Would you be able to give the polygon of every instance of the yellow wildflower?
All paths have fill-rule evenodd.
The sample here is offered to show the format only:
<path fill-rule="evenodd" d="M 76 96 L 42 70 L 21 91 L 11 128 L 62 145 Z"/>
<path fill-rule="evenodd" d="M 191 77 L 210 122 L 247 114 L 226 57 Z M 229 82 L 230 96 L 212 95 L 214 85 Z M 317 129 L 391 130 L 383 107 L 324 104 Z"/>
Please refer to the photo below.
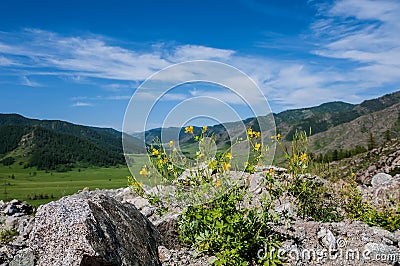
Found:
<path fill-rule="evenodd" d="M 355 177 L 356 175 L 353 171 L 351 174 L 352 177 Z"/>
<path fill-rule="evenodd" d="M 188 133 L 193 134 L 194 130 L 193 126 L 188 126 L 186 127 L 185 128 L 185 133 Z"/>
<path fill-rule="evenodd" d="M 208 126 L 203 126 L 202 129 L 203 127 L 203 132 L 206 132 L 208 130 Z"/>
<path fill-rule="evenodd" d="M 144 166 L 139 173 L 141 173 L 139 174 L 143 176 L 143 177 L 147 175 L 148 173 L 146 168 Z"/>
<path fill-rule="evenodd" d="M 233 157 L 231 154 L 232 153 L 227 153 L 226 156 L 227 159 L 231 160 Z"/>
<path fill-rule="evenodd" d="M 258 138 L 262 137 L 261 136 L 261 132 L 254 132 L 255 136 Z"/>
<path fill-rule="evenodd" d="M 260 149 L 261 145 L 262 144 L 257 143 L 254 147 L 254 150 L 257 151 Z"/>
<path fill-rule="evenodd" d="M 216 188 L 217 187 L 221 186 L 221 182 L 218 178 L 215 183 Z"/>
<path fill-rule="evenodd" d="M 244 161 L 244 165 L 246 168 L 249 164 L 250 163 L 246 161 L 245 163 Z"/>
<path fill-rule="evenodd" d="M 269 173 L 273 175 L 274 173 L 274 168 L 270 168 L 269 171 Z"/>
<path fill-rule="evenodd" d="M 274 139 L 280 140 L 281 139 L 281 135 L 279 132 L 276 136 L 272 136 L 269 138 Z"/>
<path fill-rule="evenodd" d="M 253 136 L 253 131 L 250 127 L 247 131 L 248 136 L 251 137 Z"/>
<path fill-rule="evenodd" d="M 170 142 L 169 140 L 169 147 L 171 147 L 172 148 L 174 144 L 175 143 L 171 140 Z"/>
<path fill-rule="evenodd" d="M 212 169 L 217 166 L 217 162 L 214 160 L 210 162 L 209 167 Z"/>
<path fill-rule="evenodd" d="M 307 154 L 306 153 L 302 153 L 300 157 L 301 161 L 304 163 L 308 162 L 307 161 Z"/>
<path fill-rule="evenodd" d="M 224 170 L 228 172 L 230 171 L 231 164 L 230 166 L 230 164 L 225 162 L 224 165 Z"/>
<path fill-rule="evenodd" d="M 162 165 L 164 161 L 161 159 L 158 160 L 158 161 L 160 165 Z"/>
<path fill-rule="evenodd" d="M 156 156 L 159 155 L 159 151 L 158 150 L 153 148 L 152 153 L 152 155 Z"/>

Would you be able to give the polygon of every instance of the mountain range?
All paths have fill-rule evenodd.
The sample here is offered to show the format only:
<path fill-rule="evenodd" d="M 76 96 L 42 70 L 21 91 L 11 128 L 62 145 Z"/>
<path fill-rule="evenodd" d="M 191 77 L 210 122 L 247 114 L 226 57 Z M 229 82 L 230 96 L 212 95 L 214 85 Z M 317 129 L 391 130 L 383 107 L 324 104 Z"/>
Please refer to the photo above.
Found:
<path fill-rule="evenodd" d="M 0 160 L 10 157 L 25 157 L 26 166 L 35 166 L 41 169 L 55 169 L 61 167 L 82 164 L 101 166 L 109 166 L 124 163 L 122 141 L 123 137 L 125 142 L 125 153 L 146 153 L 146 147 L 140 137 L 144 135 L 147 146 L 157 137 L 161 139 L 161 131 L 165 140 L 174 139 L 177 135 L 182 146 L 187 145 L 194 142 L 190 135 L 184 133 L 184 129 L 176 127 L 152 129 L 140 134 L 129 135 L 110 128 L 103 128 L 78 125 L 63 121 L 30 119 L 17 114 L 0 114 Z M 290 142 L 296 130 L 311 131 L 310 142 L 310 150 L 316 154 L 326 154 L 338 150 L 352 149 L 357 146 L 366 147 L 372 143 L 379 145 L 389 138 L 400 137 L 400 91 L 377 98 L 365 101 L 359 104 L 351 104 L 339 101 L 326 103 L 315 107 L 289 110 L 276 114 L 271 114 L 263 117 L 251 118 L 241 121 L 221 124 L 208 127 L 208 133 L 216 135 L 218 147 L 228 147 L 232 139 L 243 137 L 242 124 L 247 128 L 259 129 L 258 121 L 269 123 L 276 122 L 276 132 L 281 134 L 284 141 Z M 275 131 L 267 131 L 265 136 L 266 140 Z M 201 132 L 201 127 L 194 127 L 194 134 Z"/>
<path fill-rule="evenodd" d="M 373 138 L 377 145 L 382 142 L 389 136 L 393 138 L 400 136 L 400 91 L 377 98 L 364 101 L 359 104 L 352 104 L 338 101 L 325 103 L 315 107 L 297 109 L 284 111 L 280 113 L 257 118 L 250 118 L 242 121 L 222 124 L 208 127 L 209 133 L 216 135 L 221 147 L 229 145 L 229 140 L 244 136 L 234 130 L 243 123 L 246 128 L 251 128 L 258 130 L 258 121 L 270 123 L 273 115 L 276 126 L 276 132 L 281 134 L 284 141 L 291 141 L 296 130 L 310 132 L 311 128 L 310 144 L 311 151 L 318 154 L 332 152 L 337 149 L 350 149 L 358 145 L 367 147 L 369 141 Z M 183 129 L 172 127 L 163 129 L 163 135 L 167 138 L 179 135 L 181 143 L 190 142 L 188 134 L 184 134 Z M 145 132 L 146 143 L 150 143 L 156 137 L 161 138 L 161 129 L 157 128 Z M 201 131 L 200 127 L 194 127 L 195 134 Z M 271 135 L 274 131 L 268 131 L 265 135 Z M 229 137 L 228 131 L 234 136 Z M 134 136 L 139 137 L 140 133 Z"/>

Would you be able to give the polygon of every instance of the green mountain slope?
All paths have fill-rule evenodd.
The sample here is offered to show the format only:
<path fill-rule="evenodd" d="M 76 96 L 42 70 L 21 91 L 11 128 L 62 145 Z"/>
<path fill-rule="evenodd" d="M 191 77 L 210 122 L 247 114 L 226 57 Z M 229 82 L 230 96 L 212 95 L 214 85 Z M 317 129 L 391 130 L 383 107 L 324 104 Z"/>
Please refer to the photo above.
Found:
<path fill-rule="evenodd" d="M 30 119 L 17 114 L 0 114 L 0 125 L 15 125 L 36 126 L 51 130 L 57 133 L 66 134 L 85 139 L 109 150 L 120 153 L 123 153 L 122 142 L 122 133 L 116 130 L 109 128 L 101 128 L 78 125 L 63 121 L 57 120 L 46 120 Z M 145 149 L 142 144 L 142 141 L 131 136 L 127 136 L 126 140 L 131 150 L 131 153 L 144 153 Z"/>
<path fill-rule="evenodd" d="M 74 166 L 112 166 L 126 163 L 123 156 L 122 137 L 122 133 L 116 130 L 109 128 L 101 128 L 78 125 L 63 121 L 55 120 L 45 120 L 29 119 L 17 114 L 0 114 L 0 160 L 12 157 L 17 159 L 27 167 L 37 167 L 38 169 L 55 170 L 67 170 Z M 124 133 L 125 148 L 130 153 L 144 153 L 146 149 L 140 140 Z M 7 163 L 12 162 L 14 160 L 8 159 Z"/>
<path fill-rule="evenodd" d="M 5 159 L 11 157 L 23 160 L 25 167 L 37 167 L 38 169 L 53 170 L 67 170 L 74 166 L 80 165 L 85 166 L 112 166 L 125 163 L 122 153 L 111 150 L 106 146 L 99 145 L 84 138 L 71 135 L 58 133 L 53 130 L 46 129 L 38 126 L 16 125 L 0 125 L 0 152 Z"/>

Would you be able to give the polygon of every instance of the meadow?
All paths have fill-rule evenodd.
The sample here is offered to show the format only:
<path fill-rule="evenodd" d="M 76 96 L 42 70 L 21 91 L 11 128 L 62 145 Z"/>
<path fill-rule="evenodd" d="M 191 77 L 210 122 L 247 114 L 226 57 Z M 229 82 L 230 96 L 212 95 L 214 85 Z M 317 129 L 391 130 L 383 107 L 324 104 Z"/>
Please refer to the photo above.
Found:
<path fill-rule="evenodd" d="M 45 203 L 61 198 L 63 196 L 73 194 L 82 189 L 88 187 L 92 190 L 97 188 L 102 189 L 112 189 L 116 188 L 127 187 L 127 178 L 130 174 L 128 167 L 125 165 L 121 165 L 113 167 L 104 168 L 98 167 L 75 167 L 70 171 L 62 172 L 39 170 L 35 168 L 24 168 L 17 162 L 10 166 L 5 166 L 0 164 L 0 199 L 4 201 L 15 199 L 23 200 L 34 206 L 38 206 Z M 147 156 L 143 154 L 131 155 L 134 160 L 132 167 L 134 173 L 139 173 L 140 169 L 146 162 Z"/>

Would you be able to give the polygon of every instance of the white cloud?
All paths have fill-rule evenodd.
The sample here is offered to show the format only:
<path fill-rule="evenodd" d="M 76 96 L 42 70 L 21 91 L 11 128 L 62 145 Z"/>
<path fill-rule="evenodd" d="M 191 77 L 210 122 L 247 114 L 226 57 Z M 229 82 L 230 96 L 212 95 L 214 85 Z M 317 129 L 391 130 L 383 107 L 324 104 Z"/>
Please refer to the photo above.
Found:
<path fill-rule="evenodd" d="M 85 102 L 76 102 L 72 104 L 72 107 L 90 107 L 95 106 L 91 103 Z"/>
<path fill-rule="evenodd" d="M 18 57 L 22 64 L 26 67 L 31 68 L 32 74 L 41 74 L 41 71 L 35 71 L 41 68 L 52 68 L 61 75 L 66 74 L 77 77 L 85 77 L 124 80 L 144 80 L 156 70 L 168 66 L 170 63 L 161 57 L 157 52 L 151 51 L 148 53 L 139 53 L 117 46 L 107 45 L 101 36 L 77 37 L 67 37 L 51 32 L 39 30 L 33 30 L 29 29 L 19 33 L 9 34 L 5 37 L 0 45 L 0 53 L 5 55 Z"/>
<path fill-rule="evenodd" d="M 193 60 L 209 60 L 213 59 L 215 60 L 219 59 L 226 60 L 230 58 L 235 53 L 233 50 L 221 49 L 214 48 L 197 45 L 183 45 L 177 47 L 174 51 L 171 57 L 170 56 L 171 61 L 175 62 Z"/>
<path fill-rule="evenodd" d="M 357 81 L 365 86 L 364 89 L 374 88 L 381 86 L 398 84 L 400 80 L 399 72 L 400 68 L 400 30 L 400 2 L 387 0 L 378 1 L 368 0 L 348 0 L 344 1 L 336 1 L 333 5 L 321 10 L 321 19 L 315 22 L 313 26 L 314 33 L 322 39 L 321 47 L 313 52 L 323 57 L 347 60 L 356 64 L 351 70 L 344 73 L 347 80 Z"/>
<path fill-rule="evenodd" d="M 0 56 L 0 66 L 8 66 L 17 65 L 16 61 L 15 63 L 14 61 L 2 56 Z"/>
<path fill-rule="evenodd" d="M 296 57 L 280 60 L 254 55 L 245 55 L 233 50 L 189 44 L 174 46 L 163 43 L 148 44 L 147 49 L 135 49 L 118 46 L 116 41 L 97 35 L 75 36 L 66 36 L 52 32 L 34 29 L 27 29 L 21 32 L 13 33 L 0 32 L 0 65 L 5 69 L 10 69 L 9 74 L 21 76 L 26 85 L 41 85 L 32 81 L 36 75 L 58 76 L 69 81 L 80 83 L 97 84 L 107 95 L 88 100 L 126 100 L 130 98 L 129 94 L 142 81 L 161 69 L 186 60 L 209 59 L 223 62 L 238 68 L 250 76 L 261 88 L 267 99 L 275 102 L 275 111 L 307 105 L 313 105 L 332 100 L 359 101 L 366 91 L 390 85 L 398 85 L 400 81 L 400 35 L 396 33 L 400 31 L 400 3 L 395 1 L 346 0 L 320 6 L 318 16 L 312 25 L 308 36 L 291 37 L 291 42 L 301 38 L 300 43 L 315 41 L 305 48 L 293 48 L 286 44 L 285 49 L 301 50 L 305 53 L 312 48 L 310 52 L 317 62 L 313 62 L 307 57 Z M 240 98 L 232 94 L 215 91 L 204 91 L 197 92 L 204 96 L 209 96 L 223 99 L 229 103 L 239 104 Z M 182 69 L 163 79 L 167 81 L 183 79 L 192 80 L 196 74 Z M 191 95 L 168 93 L 162 100 L 183 100 Z M 212 74 L 231 84 L 241 87 L 240 82 L 229 76 L 221 77 L 221 73 L 217 72 Z M 153 100 L 159 97 L 151 92 L 141 91 L 139 97 L 144 100 Z M 266 49 L 280 48 L 274 43 Z M 127 81 L 137 82 L 130 87 Z"/>

